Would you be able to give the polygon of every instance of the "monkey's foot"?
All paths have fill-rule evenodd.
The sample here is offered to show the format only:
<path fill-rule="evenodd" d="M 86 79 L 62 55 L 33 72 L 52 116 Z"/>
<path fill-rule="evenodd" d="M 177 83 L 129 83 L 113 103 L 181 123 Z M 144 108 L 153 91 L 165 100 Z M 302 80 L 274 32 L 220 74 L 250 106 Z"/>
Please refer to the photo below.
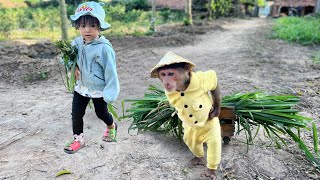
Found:
<path fill-rule="evenodd" d="M 205 164 L 203 160 L 203 158 L 194 157 L 194 158 L 190 160 L 189 165 L 189 167 L 194 167 L 198 165 L 204 166 Z"/>
<path fill-rule="evenodd" d="M 216 173 L 215 175 L 215 170 L 211 169 L 208 169 L 207 167 L 206 171 L 205 171 L 202 173 L 201 174 L 202 177 L 205 177 L 211 180 L 216 180 L 217 178 Z"/>

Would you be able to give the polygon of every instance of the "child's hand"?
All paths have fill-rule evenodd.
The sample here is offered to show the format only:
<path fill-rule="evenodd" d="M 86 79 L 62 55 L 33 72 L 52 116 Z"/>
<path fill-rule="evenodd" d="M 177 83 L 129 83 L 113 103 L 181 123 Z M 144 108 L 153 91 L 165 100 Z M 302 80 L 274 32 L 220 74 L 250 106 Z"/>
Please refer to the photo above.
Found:
<path fill-rule="evenodd" d="M 209 115 L 209 120 L 213 119 L 214 117 L 218 117 L 220 113 L 220 108 L 216 108 L 212 107 L 210 110 Z"/>
<path fill-rule="evenodd" d="M 76 80 L 80 80 L 81 74 L 81 73 L 78 67 L 76 67 L 75 72 L 75 76 Z"/>

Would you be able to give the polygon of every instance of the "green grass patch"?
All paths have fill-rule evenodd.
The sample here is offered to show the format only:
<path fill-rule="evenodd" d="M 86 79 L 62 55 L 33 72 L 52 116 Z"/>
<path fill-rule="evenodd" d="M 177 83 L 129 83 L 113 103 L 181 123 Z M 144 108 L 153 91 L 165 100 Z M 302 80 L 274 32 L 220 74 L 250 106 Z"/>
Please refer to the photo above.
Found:
<path fill-rule="evenodd" d="M 320 66 L 320 52 L 318 51 L 314 52 L 312 55 L 312 59 L 314 64 L 319 64 Z"/>
<path fill-rule="evenodd" d="M 275 25 L 273 28 L 273 37 L 289 41 L 290 42 L 295 42 L 304 45 L 320 44 L 320 19 L 315 17 L 284 17 L 277 20 Z"/>
<path fill-rule="evenodd" d="M 47 80 L 50 74 L 50 72 L 43 70 L 44 71 L 32 72 L 30 73 L 23 78 L 25 82 L 31 82 L 40 81 Z"/>

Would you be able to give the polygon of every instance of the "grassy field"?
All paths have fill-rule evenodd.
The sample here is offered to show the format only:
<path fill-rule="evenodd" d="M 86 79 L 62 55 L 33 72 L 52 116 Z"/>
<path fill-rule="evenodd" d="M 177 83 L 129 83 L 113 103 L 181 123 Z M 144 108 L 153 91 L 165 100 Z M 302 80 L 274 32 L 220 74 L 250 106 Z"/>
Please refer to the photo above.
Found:
<path fill-rule="evenodd" d="M 274 28 L 274 32 L 273 37 L 281 39 L 286 40 L 290 42 L 296 42 L 305 45 L 320 44 L 320 18 L 312 17 L 284 17 L 277 20 L 275 25 Z"/>

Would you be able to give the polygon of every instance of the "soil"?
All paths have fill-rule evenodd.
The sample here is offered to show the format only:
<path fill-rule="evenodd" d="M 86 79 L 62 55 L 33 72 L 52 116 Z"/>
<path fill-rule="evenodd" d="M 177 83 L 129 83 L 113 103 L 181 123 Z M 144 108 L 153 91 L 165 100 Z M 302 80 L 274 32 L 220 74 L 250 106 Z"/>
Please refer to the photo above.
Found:
<path fill-rule="evenodd" d="M 30 45 L 14 41 L 2 41 L 0 45 L 0 119 L 0 179 L 162 179 L 205 179 L 199 176 L 206 168 L 201 166 L 190 168 L 188 163 L 193 157 L 187 147 L 173 136 L 152 132 L 139 133 L 129 130 L 130 118 L 118 123 L 118 143 L 107 143 L 100 140 L 105 126 L 96 116 L 93 109 L 88 108 L 84 120 L 84 132 L 87 146 L 72 156 L 63 152 L 64 145 L 72 139 L 71 116 L 72 94 L 67 92 L 62 80 L 62 67 L 59 63 L 60 54 L 51 41 L 43 41 Z M 273 20 L 261 18 L 262 19 L 225 19 L 204 23 L 197 23 L 195 27 L 169 26 L 158 27 L 156 35 L 145 37 L 134 37 L 110 38 L 117 55 L 117 65 L 121 88 L 121 92 L 117 102 L 118 113 L 121 113 L 121 101 L 125 99 L 142 98 L 149 84 L 160 83 L 157 79 L 149 79 L 149 71 L 161 58 L 169 50 L 174 52 L 196 63 L 196 71 L 214 69 L 217 73 L 223 95 L 228 95 L 237 92 L 261 91 L 280 94 L 287 93 L 298 95 L 301 99 L 298 109 L 303 115 L 319 120 L 320 112 L 320 66 L 312 63 L 312 54 L 319 46 L 306 47 L 271 38 Z M 229 145 L 223 145 L 222 160 L 217 173 L 219 179 L 319 179 L 320 173 L 305 157 L 293 141 L 280 149 L 269 145 L 270 141 L 260 131 L 254 145 L 248 147 L 243 143 L 245 134 L 241 133 L 231 138 Z M 301 136 L 308 146 L 313 148 L 311 132 L 302 131 Z M 73 173 L 58 177 L 54 177 L 63 168 Z M 319 121 L 316 121 L 318 130 L 320 130 Z"/>

